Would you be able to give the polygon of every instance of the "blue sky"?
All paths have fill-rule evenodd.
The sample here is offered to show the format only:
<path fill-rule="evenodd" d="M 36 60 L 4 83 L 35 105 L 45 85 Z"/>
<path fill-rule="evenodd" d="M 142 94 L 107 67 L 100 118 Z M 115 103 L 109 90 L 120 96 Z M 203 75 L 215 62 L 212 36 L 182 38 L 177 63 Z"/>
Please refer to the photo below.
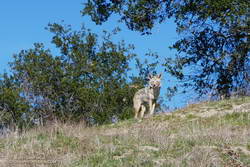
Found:
<path fill-rule="evenodd" d="M 87 17 L 81 17 L 80 11 L 83 7 L 84 0 L 46 0 L 40 1 L 36 0 L 25 0 L 19 1 L 15 0 L 2 0 L 0 3 L 0 19 L 1 23 L 0 30 L 0 72 L 9 71 L 8 62 L 12 61 L 13 54 L 17 53 L 23 49 L 28 49 L 33 47 L 33 43 L 38 42 L 44 43 L 46 47 L 50 48 L 53 51 L 54 46 L 50 43 L 51 39 L 51 34 L 44 28 L 50 23 L 58 22 L 59 24 L 63 19 L 65 24 L 71 24 L 77 31 L 83 24 L 99 35 L 103 29 L 112 31 L 118 24 L 122 28 L 122 32 L 114 40 L 124 39 L 126 43 L 134 44 L 136 48 L 135 51 L 142 59 L 145 53 L 150 50 L 159 54 L 162 62 L 166 56 L 174 56 L 174 51 L 170 51 L 168 47 L 178 39 L 178 36 L 175 31 L 175 25 L 172 20 L 160 25 L 156 25 L 153 31 L 153 35 L 147 36 L 142 36 L 137 32 L 133 32 L 127 29 L 125 25 L 116 23 L 116 19 L 112 18 L 101 26 L 97 26 Z M 185 96 L 177 96 L 172 102 L 168 103 L 171 107 L 182 106 L 187 103 L 187 98 L 182 98 Z M 165 73 L 164 75 L 163 86 L 161 95 L 164 99 L 164 90 L 168 85 L 174 83 L 173 78 L 169 78 Z M 159 72 L 163 72 L 163 69 L 159 69 Z"/>

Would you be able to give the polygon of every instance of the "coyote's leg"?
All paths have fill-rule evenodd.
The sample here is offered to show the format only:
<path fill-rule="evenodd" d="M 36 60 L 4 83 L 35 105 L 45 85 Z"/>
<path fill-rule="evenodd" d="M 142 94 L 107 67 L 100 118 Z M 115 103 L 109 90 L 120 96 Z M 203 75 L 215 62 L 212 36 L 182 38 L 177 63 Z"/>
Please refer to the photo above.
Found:
<path fill-rule="evenodd" d="M 133 118 L 137 119 L 141 106 L 141 103 L 135 100 L 134 99 L 134 103 L 135 117 Z"/>
<path fill-rule="evenodd" d="M 149 115 L 152 115 L 153 103 L 153 101 L 151 100 L 149 100 Z"/>
<path fill-rule="evenodd" d="M 150 111 L 150 115 L 153 115 L 155 108 L 155 102 L 154 104 L 153 102 L 152 107 Z"/>
<path fill-rule="evenodd" d="M 140 118 L 143 118 L 146 108 L 144 105 L 141 105 Z"/>

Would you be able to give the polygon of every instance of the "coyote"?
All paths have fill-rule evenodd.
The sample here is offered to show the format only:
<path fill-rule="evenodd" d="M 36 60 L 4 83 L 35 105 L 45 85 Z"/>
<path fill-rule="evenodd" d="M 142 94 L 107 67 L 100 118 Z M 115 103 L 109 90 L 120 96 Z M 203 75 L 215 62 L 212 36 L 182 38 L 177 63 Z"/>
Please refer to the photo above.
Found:
<path fill-rule="evenodd" d="M 140 111 L 140 118 L 143 118 L 144 114 L 146 110 L 146 106 L 144 105 L 148 104 L 149 108 L 149 115 L 153 115 L 157 98 L 158 98 L 160 92 L 161 82 L 161 74 L 155 76 L 149 75 L 149 83 L 148 87 L 143 88 L 137 91 L 134 96 L 133 101 L 135 113 L 135 118 L 136 120 Z"/>

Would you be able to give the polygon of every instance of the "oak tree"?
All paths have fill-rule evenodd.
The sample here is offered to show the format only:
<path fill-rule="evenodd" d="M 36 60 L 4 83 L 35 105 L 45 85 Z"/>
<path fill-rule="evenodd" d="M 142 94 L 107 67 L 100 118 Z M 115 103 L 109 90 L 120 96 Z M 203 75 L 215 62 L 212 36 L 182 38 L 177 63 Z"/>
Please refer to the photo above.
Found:
<path fill-rule="evenodd" d="M 101 24 L 107 21 L 110 16 L 115 14 L 120 16 L 120 21 L 125 23 L 129 29 L 141 32 L 143 34 L 150 34 L 155 24 L 164 22 L 173 17 L 177 26 L 176 30 L 180 38 L 171 48 L 177 51 L 176 56 L 166 57 L 165 68 L 169 73 L 181 81 L 181 86 L 194 88 L 201 96 L 209 93 L 216 97 L 230 97 L 234 91 L 244 96 L 249 88 L 249 80 L 250 28 L 250 0 L 221 0 L 217 1 L 211 0 L 88 0 L 85 5 L 82 11 L 82 15 L 89 15 L 96 24 Z"/>

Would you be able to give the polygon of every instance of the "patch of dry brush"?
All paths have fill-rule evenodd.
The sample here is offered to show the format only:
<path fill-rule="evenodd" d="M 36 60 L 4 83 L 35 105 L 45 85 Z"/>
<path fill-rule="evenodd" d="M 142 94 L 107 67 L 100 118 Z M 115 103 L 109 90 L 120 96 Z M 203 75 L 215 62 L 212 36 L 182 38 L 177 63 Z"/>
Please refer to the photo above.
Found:
<path fill-rule="evenodd" d="M 237 167 L 242 166 L 248 166 L 250 163 L 250 112 L 234 112 L 223 115 L 220 114 L 209 117 L 200 117 L 193 114 L 198 107 L 202 107 L 197 104 L 196 107 L 189 107 L 184 115 L 181 115 L 182 112 L 176 112 L 169 114 L 160 114 L 142 121 L 130 120 L 115 124 L 98 127 L 87 128 L 81 124 L 75 125 L 57 123 L 48 127 L 39 127 L 20 135 L 10 134 L 8 137 L 0 139 L 0 151 L 1 153 L 0 166 L 6 167 L 33 166 L 69 166 L 73 167 L 82 166 L 179 166 L 233 166 Z M 218 113 L 222 111 L 222 107 L 218 109 Z M 205 107 L 211 107 L 210 103 Z M 202 104 L 203 109 L 206 105 Z M 220 106 L 217 103 L 213 105 Z"/>

